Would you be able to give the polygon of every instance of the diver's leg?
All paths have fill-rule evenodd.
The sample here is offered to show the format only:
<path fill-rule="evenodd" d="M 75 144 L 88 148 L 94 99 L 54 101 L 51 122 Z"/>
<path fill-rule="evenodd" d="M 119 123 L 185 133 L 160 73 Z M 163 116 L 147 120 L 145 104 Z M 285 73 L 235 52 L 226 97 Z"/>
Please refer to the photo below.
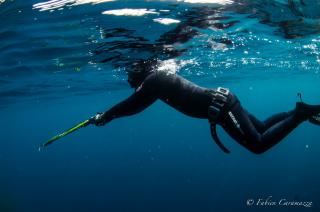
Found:
<path fill-rule="evenodd" d="M 277 123 L 287 118 L 295 113 L 297 113 L 295 114 L 301 118 L 301 119 L 308 120 L 312 123 L 318 125 L 320 125 L 320 106 L 318 105 L 309 105 L 305 103 L 299 101 L 296 105 L 296 109 L 289 112 L 279 113 L 272 116 L 263 122 L 257 119 L 256 117 L 249 113 L 245 110 L 245 111 L 248 115 L 251 121 L 257 130 L 261 133 L 263 133 L 268 129 Z"/>
<path fill-rule="evenodd" d="M 305 120 L 297 116 L 295 112 L 291 112 L 287 113 L 287 117 L 271 126 L 263 133 L 259 132 L 251 120 L 248 114 L 242 107 L 239 102 L 231 108 L 231 109 L 225 116 L 221 124 L 226 131 L 231 136 L 239 143 L 245 147 L 252 152 L 259 154 L 264 152 L 272 147 L 278 143 L 300 124 Z"/>
<path fill-rule="evenodd" d="M 245 112 L 247 113 L 250 120 L 258 132 L 259 131 L 261 133 L 263 133 L 266 129 L 265 123 L 262 121 L 261 121 L 255 117 L 255 116 L 251 114 L 246 111 Z"/>
<path fill-rule="evenodd" d="M 275 124 L 285 119 L 290 116 L 294 113 L 294 111 L 279 113 L 274 115 L 270 117 L 264 121 L 262 121 L 258 120 L 255 116 L 249 113 L 245 110 L 246 113 L 248 114 L 249 118 L 255 127 L 258 132 L 263 133 L 269 128 Z"/>

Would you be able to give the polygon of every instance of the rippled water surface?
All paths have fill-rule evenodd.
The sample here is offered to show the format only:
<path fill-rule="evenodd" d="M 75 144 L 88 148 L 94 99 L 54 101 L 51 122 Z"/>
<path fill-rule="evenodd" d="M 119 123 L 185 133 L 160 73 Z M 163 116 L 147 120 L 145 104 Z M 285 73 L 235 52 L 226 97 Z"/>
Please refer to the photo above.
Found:
<path fill-rule="evenodd" d="M 0 0 L 0 111 L 1 115 L 0 170 L 0 194 L 0 211 L 207 211 L 248 211 L 246 200 L 250 198 L 266 198 L 271 195 L 275 199 L 283 198 L 313 201 L 315 205 L 308 211 L 319 211 L 320 200 L 318 163 L 320 147 L 318 143 L 318 128 L 309 124 L 303 125 L 274 150 L 262 156 L 253 156 L 238 146 L 221 130 L 221 137 L 233 150 L 232 156 L 225 156 L 211 142 L 207 124 L 181 115 L 160 103 L 154 106 L 138 116 L 118 121 L 105 128 L 87 128 L 65 139 L 45 152 L 37 152 L 38 145 L 49 137 L 98 111 L 102 111 L 121 100 L 132 92 L 126 82 L 126 73 L 138 62 L 158 61 L 158 69 L 179 74 L 201 85 L 210 87 L 225 86 L 231 88 L 241 98 L 244 105 L 259 117 L 264 118 L 276 112 L 292 109 L 297 98 L 295 93 L 302 92 L 304 100 L 313 103 L 319 103 L 320 75 L 320 0 L 280 0 L 276 1 L 224 0 L 169 0 L 165 1 L 115 0 L 54 0 L 50 1 L 28 0 Z M 277 208 L 272 210 L 289 211 L 293 208 Z"/>
<path fill-rule="evenodd" d="M 29 1 L 4 1 L 0 7 L 1 29 L 0 33 L 1 41 L 0 68 L 2 105 L 6 103 L 48 97 L 88 93 L 125 87 L 125 71 L 134 61 L 155 58 L 163 61 L 170 60 L 170 64 L 175 63 L 174 70 L 191 77 L 201 75 L 210 78 L 219 78 L 228 79 L 228 73 L 238 76 L 248 74 L 254 77 L 275 77 L 268 73 L 287 74 L 306 73 L 318 76 L 320 58 L 318 33 L 320 29 L 317 10 L 310 6 L 304 6 L 298 1 L 281 2 L 245 1 L 213 1 L 225 4 L 196 4 L 171 1 L 117 1 L 105 0 L 95 1 L 58 0 L 45 2 Z"/>

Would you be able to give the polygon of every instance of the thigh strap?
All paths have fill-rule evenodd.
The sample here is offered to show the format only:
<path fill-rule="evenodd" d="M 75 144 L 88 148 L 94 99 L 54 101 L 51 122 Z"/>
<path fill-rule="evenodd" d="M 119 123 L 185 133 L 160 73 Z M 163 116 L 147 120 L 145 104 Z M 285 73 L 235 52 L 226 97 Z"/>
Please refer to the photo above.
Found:
<path fill-rule="evenodd" d="M 212 96 L 212 100 L 211 104 L 208 109 L 208 113 L 209 121 L 210 125 L 211 135 L 216 144 L 220 147 L 222 151 L 226 153 L 230 153 L 230 151 L 223 145 L 218 136 L 216 130 L 216 126 L 219 119 L 223 112 L 225 112 L 226 108 L 230 108 L 230 104 L 229 103 L 230 99 L 234 99 L 230 97 L 230 93 L 228 89 L 219 87 L 215 90 L 211 90 L 210 93 Z"/>

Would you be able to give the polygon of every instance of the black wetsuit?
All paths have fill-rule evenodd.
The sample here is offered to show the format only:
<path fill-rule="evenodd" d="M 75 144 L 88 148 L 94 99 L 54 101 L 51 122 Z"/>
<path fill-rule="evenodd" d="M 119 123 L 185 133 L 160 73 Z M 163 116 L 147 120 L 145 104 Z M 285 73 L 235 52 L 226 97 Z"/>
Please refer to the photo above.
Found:
<path fill-rule="evenodd" d="M 212 102 L 212 97 L 211 93 L 212 89 L 203 88 L 175 74 L 170 74 L 163 71 L 155 71 L 146 77 L 143 82 L 130 97 L 111 108 L 103 114 L 103 118 L 106 123 L 115 118 L 132 115 L 140 112 L 159 99 L 181 112 L 189 116 L 197 118 L 208 119 L 208 109 Z M 219 119 L 218 124 L 221 125 L 228 134 L 239 143 L 252 152 L 259 154 L 264 152 L 279 142 L 301 123 L 305 121 L 296 115 L 295 111 L 286 112 L 277 114 L 262 122 L 243 109 L 238 99 L 234 94 L 230 94 L 231 101 L 229 101 L 228 110 L 223 113 Z"/>

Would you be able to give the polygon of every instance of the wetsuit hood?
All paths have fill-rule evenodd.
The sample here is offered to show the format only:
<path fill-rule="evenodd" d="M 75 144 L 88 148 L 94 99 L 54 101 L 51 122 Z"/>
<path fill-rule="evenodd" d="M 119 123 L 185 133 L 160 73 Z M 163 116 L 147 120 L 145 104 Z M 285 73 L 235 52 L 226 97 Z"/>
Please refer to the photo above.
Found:
<path fill-rule="evenodd" d="M 157 62 L 156 60 L 141 60 L 143 61 L 138 61 L 132 64 L 132 65 L 129 71 L 127 71 L 128 78 L 128 82 L 132 88 L 136 88 L 140 86 L 147 76 L 152 73 L 156 70 L 156 66 Z"/>

